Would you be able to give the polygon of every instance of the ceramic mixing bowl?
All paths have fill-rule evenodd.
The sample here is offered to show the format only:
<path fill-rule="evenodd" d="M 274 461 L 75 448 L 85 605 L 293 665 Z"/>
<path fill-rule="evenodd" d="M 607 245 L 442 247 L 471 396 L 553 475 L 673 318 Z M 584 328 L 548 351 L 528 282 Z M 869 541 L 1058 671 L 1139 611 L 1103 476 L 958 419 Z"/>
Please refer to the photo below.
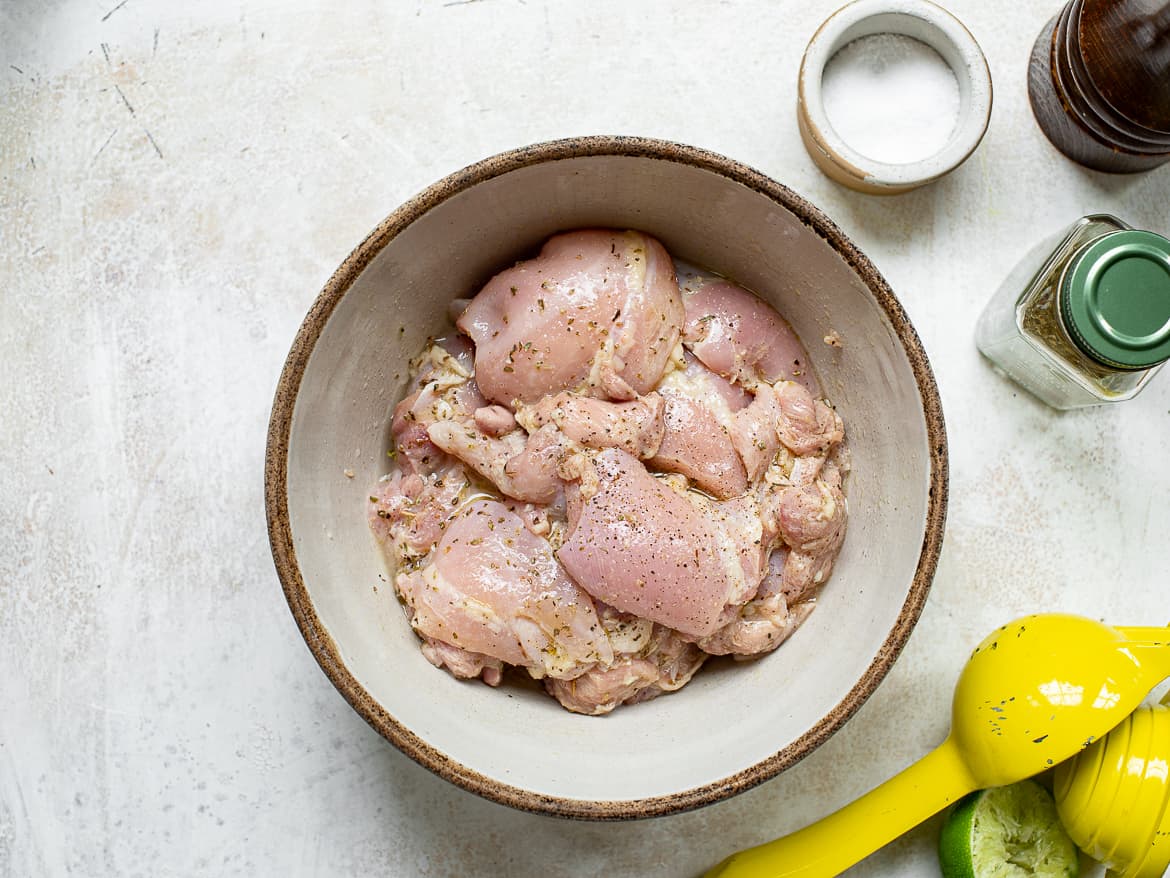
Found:
<path fill-rule="evenodd" d="M 943 533 L 947 486 L 946 442 L 938 392 L 922 346 L 904 311 L 875 267 L 824 214 L 787 188 L 738 162 L 695 148 L 640 138 L 588 137 L 531 146 L 487 159 L 437 183 L 393 212 L 340 264 L 304 320 L 280 378 L 271 419 L 266 462 L 266 503 L 271 546 L 285 595 L 308 646 L 330 679 L 359 714 L 405 754 L 460 787 L 514 807 L 564 816 L 616 819 L 667 814 L 719 801 L 774 776 L 806 756 L 846 722 L 890 670 L 919 616 L 933 575 Z M 813 614 L 779 650 L 755 662 L 710 664 L 684 690 L 598 718 L 571 714 L 537 689 L 492 689 L 478 682 L 461 682 L 427 664 L 404 616 L 365 518 L 369 489 L 387 468 L 389 412 L 406 388 L 409 359 L 446 327 L 449 300 L 474 294 L 492 274 L 533 250 L 555 231 L 592 226 L 641 229 L 657 237 L 672 255 L 734 278 L 774 304 L 803 338 L 827 394 L 845 420 L 855 466 L 846 486 L 851 515 L 843 552 Z M 840 346 L 821 342 L 835 332 Z"/>

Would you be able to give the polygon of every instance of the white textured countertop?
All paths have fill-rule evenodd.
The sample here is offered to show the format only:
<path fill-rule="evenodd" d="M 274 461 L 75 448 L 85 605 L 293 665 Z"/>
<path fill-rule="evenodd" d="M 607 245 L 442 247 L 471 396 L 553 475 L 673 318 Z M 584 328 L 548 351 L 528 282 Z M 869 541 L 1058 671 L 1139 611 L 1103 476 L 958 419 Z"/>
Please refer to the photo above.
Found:
<path fill-rule="evenodd" d="M 639 3 L 502 0 L 411 2 L 4 0 L 0 19 L 0 875 L 691 876 L 735 849 L 795 829 L 872 787 L 940 743 L 948 725 L 950 690 L 971 647 L 995 626 L 1023 612 L 1062 609 L 1125 624 L 1170 622 L 1166 588 L 1170 559 L 1170 376 L 1123 406 L 1058 415 L 991 373 L 971 342 L 975 317 L 1007 269 L 1031 244 L 1086 212 L 1110 211 L 1141 227 L 1170 232 L 1170 166 L 1140 177 L 1105 177 L 1070 165 L 1043 138 L 1026 105 L 1025 66 L 1032 41 L 1058 3 L 950 0 L 987 52 L 997 91 L 990 132 L 972 159 L 949 179 L 887 201 L 847 192 L 818 174 L 799 142 L 794 111 L 796 70 L 805 43 L 834 2 Z M 952 460 L 949 526 L 937 578 L 922 619 L 890 676 L 846 727 L 798 767 L 732 801 L 678 817 L 617 825 L 566 822 L 514 812 L 454 788 L 404 757 L 357 718 L 316 666 L 286 607 L 267 549 L 261 473 L 269 405 L 279 370 L 299 321 L 332 269 L 387 212 L 438 177 L 490 154 L 534 141 L 585 133 L 640 133 L 708 147 L 761 169 L 820 205 L 872 258 L 904 303 L 931 356 L 945 404 Z M 936 819 L 851 871 L 858 876 L 935 875 Z"/>

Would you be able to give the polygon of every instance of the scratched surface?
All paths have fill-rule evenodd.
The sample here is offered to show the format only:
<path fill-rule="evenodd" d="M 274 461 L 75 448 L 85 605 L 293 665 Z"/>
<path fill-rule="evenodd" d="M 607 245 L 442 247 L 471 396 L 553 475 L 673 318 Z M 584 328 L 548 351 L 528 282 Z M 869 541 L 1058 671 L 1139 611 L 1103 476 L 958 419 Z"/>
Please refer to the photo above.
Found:
<path fill-rule="evenodd" d="M 1138 226 L 1170 231 L 1170 170 L 1116 179 L 1076 169 L 1048 146 L 1028 113 L 1024 77 L 1031 41 L 1057 3 L 951 0 L 988 55 L 996 87 L 994 116 L 985 143 L 959 172 L 930 188 L 886 201 L 848 193 L 821 177 L 801 148 L 794 117 L 795 77 L 803 45 L 833 4 L 765 1 L 721 3 L 407 2 L 4 0 L 0 19 L 0 876 L 115 875 L 689 876 L 737 848 L 789 831 L 855 797 L 935 746 L 946 733 L 950 688 L 970 648 L 994 626 L 1019 613 L 1056 608 L 1128 623 L 1168 622 L 1170 376 L 1156 382 L 1138 400 L 1110 409 L 1059 416 L 990 372 L 971 343 L 974 320 L 1006 270 L 1035 241 L 1087 211 L 1112 211 Z M 792 771 L 734 800 L 696 813 L 627 825 L 570 823 L 513 812 L 447 786 L 382 742 L 335 693 L 300 640 L 270 564 L 264 526 L 260 473 L 269 403 L 290 339 L 318 289 L 350 248 L 398 202 L 443 175 L 491 153 L 538 140 L 583 133 L 638 133 L 694 143 L 738 158 L 789 184 L 831 214 L 885 272 L 923 337 L 942 389 L 952 450 L 952 504 L 940 571 L 922 621 L 888 680 L 843 731 Z M 933 821 L 851 871 L 858 876 L 935 875 Z"/>

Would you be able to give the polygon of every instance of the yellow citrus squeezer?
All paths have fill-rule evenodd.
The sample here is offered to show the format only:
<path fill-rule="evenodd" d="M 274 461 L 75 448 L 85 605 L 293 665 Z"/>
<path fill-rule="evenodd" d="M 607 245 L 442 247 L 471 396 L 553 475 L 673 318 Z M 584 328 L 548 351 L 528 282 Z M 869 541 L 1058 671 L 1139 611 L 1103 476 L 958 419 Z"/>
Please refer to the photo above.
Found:
<path fill-rule="evenodd" d="M 1170 629 L 1162 627 L 1113 627 L 1087 618 L 1060 614 L 1025 616 L 996 630 L 977 647 L 962 671 L 953 697 L 951 733 L 937 749 L 855 802 L 794 834 L 735 854 L 706 873 L 706 878 L 824 878 L 836 875 L 971 791 L 1022 781 L 1081 752 L 1121 723 L 1158 683 L 1170 675 Z"/>
<path fill-rule="evenodd" d="M 1170 717 L 1170 707 L 1143 705 L 1102 738 L 1055 769 L 1054 792 L 1059 815 L 1072 840 L 1088 854 L 1109 867 L 1115 878 L 1160 878 L 1170 865 Z"/>

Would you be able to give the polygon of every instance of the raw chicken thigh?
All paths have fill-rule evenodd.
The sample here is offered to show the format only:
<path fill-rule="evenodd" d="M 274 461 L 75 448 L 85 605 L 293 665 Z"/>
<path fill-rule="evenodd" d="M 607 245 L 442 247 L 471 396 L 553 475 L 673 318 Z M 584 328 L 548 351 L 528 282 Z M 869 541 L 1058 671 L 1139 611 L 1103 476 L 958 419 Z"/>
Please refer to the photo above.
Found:
<path fill-rule="evenodd" d="M 740 495 L 746 490 L 748 481 L 744 459 L 733 445 L 735 413 L 749 404 L 751 395 L 712 372 L 687 351 L 684 369 L 673 371 L 662 380 L 657 392 L 665 401 L 664 417 L 666 429 L 661 444 L 649 464 L 657 470 L 682 474 L 697 488 L 721 499 Z"/>
<path fill-rule="evenodd" d="M 680 289 L 674 264 L 659 242 L 640 232 L 584 230 L 551 237 L 537 256 L 495 275 L 475 298 L 452 305 L 460 333 L 434 342 L 412 363 L 413 384 L 392 415 L 395 464 L 370 495 L 370 526 L 396 572 L 395 586 L 428 661 L 454 675 L 499 685 L 508 666 L 524 670 L 570 711 L 594 716 L 683 687 L 711 655 L 758 656 L 779 647 L 810 613 L 844 540 L 847 509 L 842 483 L 850 465 L 841 419 L 820 394 L 804 348 L 787 323 L 760 298 L 724 279 L 692 272 Z"/>
<path fill-rule="evenodd" d="M 751 499 L 747 497 L 718 503 L 653 477 L 635 458 L 618 449 L 609 449 L 594 457 L 596 488 L 572 487 L 568 512 L 570 532 L 556 556 L 576 581 L 590 584 L 590 594 L 622 611 L 646 618 L 698 639 L 714 632 L 727 605 L 741 603 L 754 593 L 761 577 L 758 548 L 763 528 L 759 516 L 741 514 L 740 506 Z"/>
<path fill-rule="evenodd" d="M 397 578 L 399 592 L 413 612 L 412 623 L 416 631 L 432 639 L 528 669 L 535 677 L 573 678 L 598 664 L 611 662 L 614 654 L 609 640 L 601 630 L 593 602 L 568 576 L 554 558 L 548 542 L 528 531 L 520 517 L 498 501 L 478 500 L 465 505 L 450 521 L 436 547 L 433 561 Z"/>
<path fill-rule="evenodd" d="M 791 328 L 775 310 L 745 289 L 722 279 L 712 278 L 686 294 L 684 338 L 694 355 L 713 371 L 732 381 L 761 380 L 772 382 L 782 379 L 797 381 L 815 395 L 820 393 L 803 346 Z"/>
<path fill-rule="evenodd" d="M 547 394 L 569 389 L 600 398 L 631 400 L 656 386 L 679 339 L 685 312 L 671 259 L 659 242 L 642 233 L 593 230 L 560 234 L 548 240 L 537 257 L 494 276 L 458 319 L 456 325 L 476 346 L 475 367 L 479 387 L 489 400 L 504 405 L 535 402 Z"/>

